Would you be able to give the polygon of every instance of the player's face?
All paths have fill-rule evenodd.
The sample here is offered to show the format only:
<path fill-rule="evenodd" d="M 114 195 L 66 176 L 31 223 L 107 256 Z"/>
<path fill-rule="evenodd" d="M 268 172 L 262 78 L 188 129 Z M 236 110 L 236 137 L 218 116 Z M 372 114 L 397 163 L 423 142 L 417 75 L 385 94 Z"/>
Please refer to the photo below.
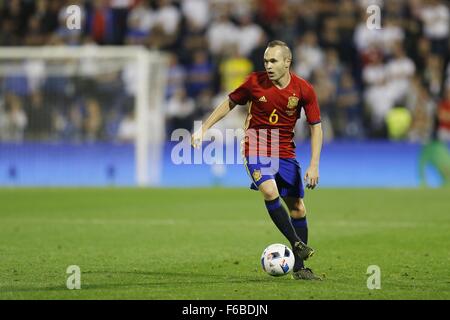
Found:
<path fill-rule="evenodd" d="M 264 56 L 264 63 L 266 71 L 270 80 L 277 82 L 289 71 L 289 67 L 290 63 L 289 58 L 285 56 L 281 47 L 270 47 L 266 49 Z"/>

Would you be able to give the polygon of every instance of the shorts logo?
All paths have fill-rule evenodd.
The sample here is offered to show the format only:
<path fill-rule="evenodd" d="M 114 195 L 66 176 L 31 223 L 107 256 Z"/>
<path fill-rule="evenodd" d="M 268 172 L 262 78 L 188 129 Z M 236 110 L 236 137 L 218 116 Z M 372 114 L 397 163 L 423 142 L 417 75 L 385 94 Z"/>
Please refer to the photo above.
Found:
<path fill-rule="evenodd" d="M 296 113 L 296 107 L 298 106 L 299 98 L 295 96 L 292 96 L 288 98 L 288 102 L 287 109 L 289 109 L 285 112 L 290 116 Z"/>
<path fill-rule="evenodd" d="M 257 182 L 261 179 L 262 175 L 261 177 L 261 171 L 259 170 L 254 170 L 252 174 L 252 176 L 255 182 Z"/>

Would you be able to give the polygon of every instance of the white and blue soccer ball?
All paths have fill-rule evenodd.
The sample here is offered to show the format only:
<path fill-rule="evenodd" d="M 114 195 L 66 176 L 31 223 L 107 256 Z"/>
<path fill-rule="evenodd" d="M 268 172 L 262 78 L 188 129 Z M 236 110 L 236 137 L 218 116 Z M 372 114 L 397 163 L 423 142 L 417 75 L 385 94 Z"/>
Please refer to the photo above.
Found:
<path fill-rule="evenodd" d="M 294 254 L 290 248 L 282 244 L 270 244 L 263 252 L 261 258 L 261 262 L 263 270 L 270 275 L 275 276 L 282 276 L 287 274 L 292 270 L 294 266 L 295 260 Z"/>

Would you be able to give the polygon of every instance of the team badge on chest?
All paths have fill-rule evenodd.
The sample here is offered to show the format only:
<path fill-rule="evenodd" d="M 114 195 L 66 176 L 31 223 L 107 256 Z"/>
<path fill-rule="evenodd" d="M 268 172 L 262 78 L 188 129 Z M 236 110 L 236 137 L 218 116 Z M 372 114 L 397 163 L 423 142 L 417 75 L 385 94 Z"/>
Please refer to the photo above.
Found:
<path fill-rule="evenodd" d="M 286 113 L 290 116 L 296 113 L 296 107 L 298 106 L 299 98 L 295 96 L 291 96 L 288 98 L 288 102 L 287 109 Z"/>

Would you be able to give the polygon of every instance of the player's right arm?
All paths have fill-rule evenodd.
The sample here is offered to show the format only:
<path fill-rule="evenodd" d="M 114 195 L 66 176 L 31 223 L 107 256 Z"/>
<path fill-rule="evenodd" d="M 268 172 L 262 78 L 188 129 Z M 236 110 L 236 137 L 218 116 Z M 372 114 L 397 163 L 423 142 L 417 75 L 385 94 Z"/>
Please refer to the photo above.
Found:
<path fill-rule="evenodd" d="M 252 77 L 254 77 L 253 72 L 245 81 L 245 82 L 229 94 L 229 98 L 222 102 L 211 114 L 198 130 L 192 135 L 191 139 L 191 143 L 194 148 L 199 148 L 203 139 L 203 137 L 207 130 L 223 118 L 237 105 L 244 105 L 251 99 Z"/>
<path fill-rule="evenodd" d="M 233 101 L 228 98 L 221 103 L 218 107 L 216 107 L 199 129 L 192 135 L 191 139 L 191 143 L 194 148 L 199 148 L 203 139 L 203 137 L 207 130 L 227 115 L 236 105 Z"/>

